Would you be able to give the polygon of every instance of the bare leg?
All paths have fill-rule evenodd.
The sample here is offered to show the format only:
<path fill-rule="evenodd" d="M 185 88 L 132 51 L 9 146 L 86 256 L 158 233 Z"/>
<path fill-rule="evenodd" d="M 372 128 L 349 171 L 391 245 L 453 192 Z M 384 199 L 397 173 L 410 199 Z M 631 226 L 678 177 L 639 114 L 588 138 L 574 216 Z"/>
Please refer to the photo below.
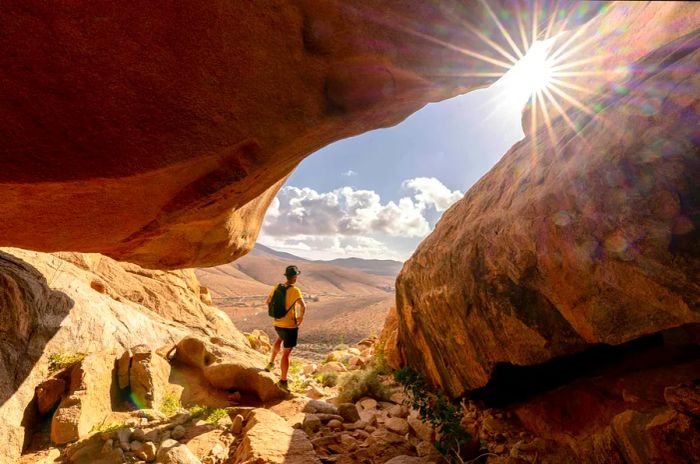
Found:
<path fill-rule="evenodd" d="M 281 368 L 281 374 L 280 378 L 283 382 L 287 380 L 287 374 L 289 366 L 289 362 L 290 354 L 293 348 L 284 348 L 282 353 Z"/>
<path fill-rule="evenodd" d="M 270 362 L 272 364 L 274 364 L 276 356 L 280 350 L 281 344 L 282 344 L 282 340 L 278 337 L 275 343 L 274 344 L 271 355 Z"/>

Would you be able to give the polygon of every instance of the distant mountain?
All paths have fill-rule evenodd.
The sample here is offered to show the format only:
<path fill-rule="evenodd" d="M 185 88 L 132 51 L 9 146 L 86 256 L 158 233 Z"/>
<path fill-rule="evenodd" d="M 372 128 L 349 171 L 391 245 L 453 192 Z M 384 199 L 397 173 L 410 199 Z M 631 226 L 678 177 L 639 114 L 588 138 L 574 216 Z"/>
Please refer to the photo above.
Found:
<path fill-rule="evenodd" d="M 196 269 L 196 273 L 201 283 L 210 289 L 215 299 L 266 295 L 273 285 L 284 280 L 283 273 L 287 265 L 294 264 L 298 265 L 302 272 L 299 281 L 300 288 L 307 294 L 314 294 L 356 296 L 392 292 L 397 274 L 402 264 L 398 262 L 378 260 L 364 260 L 356 258 L 327 261 L 312 261 L 287 253 L 277 251 L 257 243 L 250 253 L 232 263 L 211 268 Z"/>
<path fill-rule="evenodd" d="M 265 257 L 278 258 L 283 260 L 287 260 L 299 262 L 305 262 L 310 261 L 292 254 L 275 250 L 259 243 L 256 243 L 253 249 L 247 256 L 261 256 Z"/>
<path fill-rule="evenodd" d="M 396 277 L 403 266 L 403 262 L 391 260 L 367 259 L 357 258 L 353 257 L 349 258 L 341 258 L 327 261 L 323 260 L 309 260 L 289 253 L 278 251 L 264 245 L 257 243 L 249 254 L 249 256 L 258 256 L 271 257 L 296 262 L 312 262 L 337 266 L 346 268 L 355 269 L 371 274 L 385 276 Z"/>
<path fill-rule="evenodd" d="M 370 260 L 358 258 L 344 258 L 325 261 L 325 263 L 338 266 L 360 270 L 367 273 L 384 276 L 396 277 L 401 270 L 403 265 L 402 262 L 391 260 L 382 260 L 372 259 Z"/>

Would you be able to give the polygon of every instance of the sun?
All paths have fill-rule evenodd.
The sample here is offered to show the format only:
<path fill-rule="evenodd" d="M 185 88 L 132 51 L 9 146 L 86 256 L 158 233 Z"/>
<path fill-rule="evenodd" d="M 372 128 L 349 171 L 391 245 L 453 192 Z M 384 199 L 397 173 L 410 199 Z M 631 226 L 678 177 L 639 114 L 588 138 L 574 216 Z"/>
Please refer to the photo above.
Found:
<path fill-rule="evenodd" d="M 546 89 L 550 84 L 554 73 L 553 69 L 554 65 L 553 61 L 548 57 L 549 43 L 539 41 L 534 43 L 525 56 L 517 62 L 511 71 L 513 73 L 510 77 L 512 81 L 510 85 L 519 86 L 527 95 Z"/>
<path fill-rule="evenodd" d="M 552 40 L 534 42 L 525 55 L 516 62 L 512 66 L 495 85 L 503 89 L 502 98 L 515 108 L 522 108 L 527 101 L 533 98 L 537 98 L 539 94 L 548 92 L 556 76 L 554 60 L 551 58 L 550 51 Z"/>

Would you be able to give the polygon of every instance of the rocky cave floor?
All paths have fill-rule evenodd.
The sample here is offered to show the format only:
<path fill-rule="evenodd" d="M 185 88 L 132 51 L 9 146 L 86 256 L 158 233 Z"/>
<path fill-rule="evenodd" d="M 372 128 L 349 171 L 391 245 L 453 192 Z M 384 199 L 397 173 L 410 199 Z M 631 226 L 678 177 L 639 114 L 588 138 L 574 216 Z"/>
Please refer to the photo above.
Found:
<path fill-rule="evenodd" d="M 160 398 L 158 407 L 137 409 L 128 389 L 118 397 L 109 417 L 65 445 L 53 446 L 52 437 L 61 435 L 55 418 L 59 393 L 37 388 L 38 403 L 55 402 L 34 429 L 31 443 L 19 463 L 201 463 L 205 464 L 240 463 L 372 463 L 409 464 L 446 462 L 433 445 L 440 435 L 411 408 L 406 393 L 390 374 L 378 375 L 380 387 L 336 385 L 337 379 L 354 375 L 361 378 L 377 367 L 376 339 L 367 339 L 352 347 L 342 346 L 327 354 L 325 362 L 295 361 L 290 369 L 290 396 L 262 402 L 254 396 L 213 388 L 193 369 L 175 360 L 170 360 L 169 384 L 162 384 L 166 392 L 158 393 L 158 379 L 146 379 L 145 383 L 151 390 L 146 397 Z M 460 402 L 461 426 L 473 437 L 469 449 L 463 449 L 462 462 L 501 464 L 578 462 L 565 442 L 598 433 L 593 423 L 620 414 L 634 402 L 642 412 L 657 411 L 667 403 L 678 414 L 691 418 L 691 434 L 696 434 L 700 399 L 700 387 L 686 385 L 699 371 L 700 363 L 696 350 L 662 348 L 652 340 L 637 344 L 627 351 L 604 352 L 596 356 L 625 362 L 628 373 L 606 376 L 604 362 L 599 370 L 589 368 L 595 359 L 571 358 L 532 374 L 539 379 L 548 379 L 539 386 L 521 375 L 522 387 L 531 398 L 527 401 L 513 397 L 497 407 L 493 396 L 507 387 L 517 391 L 517 377 L 500 374 L 501 383 Z M 247 335 L 252 347 L 263 353 L 269 353 L 269 338 L 261 331 Z M 577 364 L 587 377 L 571 381 L 562 365 Z M 174 400 L 172 384 L 190 385 L 189 392 L 182 389 Z M 75 370 L 74 364 L 53 375 L 54 380 Z M 643 360 L 650 368 L 641 373 L 635 367 Z M 565 385 L 553 385 L 554 372 Z M 667 384 L 686 384 L 668 391 Z M 618 400 L 617 394 L 628 402 L 627 407 Z M 132 372 L 130 389 L 136 389 Z M 687 440 L 681 429 L 678 440 Z M 599 462 L 617 462 L 603 457 Z M 168 357 L 161 349 L 159 357 Z"/>

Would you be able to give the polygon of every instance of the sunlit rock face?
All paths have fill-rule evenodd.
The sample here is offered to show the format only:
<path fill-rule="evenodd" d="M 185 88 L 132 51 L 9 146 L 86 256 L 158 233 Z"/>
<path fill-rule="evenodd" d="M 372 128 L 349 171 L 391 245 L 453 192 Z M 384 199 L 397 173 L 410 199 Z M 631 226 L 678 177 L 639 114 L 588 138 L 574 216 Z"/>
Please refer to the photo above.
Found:
<path fill-rule="evenodd" d="M 128 8 L 96 2 L 47 2 L 10 0 L 0 10 L 0 147 L 0 244 L 44 251 L 99 252 L 148 267 L 161 269 L 214 265 L 232 261 L 253 246 L 264 212 L 280 184 L 302 158 L 332 141 L 396 123 L 425 104 L 487 85 L 507 68 L 508 61 L 493 45 L 508 46 L 491 15 L 502 18 L 503 27 L 517 33 L 516 16 L 531 23 L 530 2 L 478 2 L 409 1 L 401 2 L 280 0 L 271 2 L 161 3 Z M 570 27 L 586 19 L 598 5 L 567 15 Z"/>
<path fill-rule="evenodd" d="M 118 350 L 142 344 L 153 347 L 174 344 L 187 335 L 218 336 L 239 347 L 247 346 L 247 342 L 225 314 L 201 301 L 200 288 L 193 271 L 152 271 L 127 263 L 120 263 L 99 254 L 58 253 L 50 254 L 7 248 L 0 250 L 0 438 L 3 444 L 0 448 L 0 463 L 15 463 L 35 423 L 38 415 L 34 388 L 47 377 L 50 356 L 60 354 L 90 353 L 107 350 Z"/>
<path fill-rule="evenodd" d="M 497 364 L 534 365 L 602 343 L 615 345 L 669 328 L 700 322 L 700 192 L 697 181 L 700 176 L 700 50 L 696 29 L 700 21 L 700 7 L 688 3 L 658 5 L 618 4 L 593 23 L 571 43 L 580 45 L 572 60 L 586 59 L 602 53 L 604 64 L 583 66 L 595 77 L 611 66 L 627 71 L 590 81 L 596 84 L 584 89 L 565 88 L 574 99 L 561 104 L 565 117 L 550 102 L 547 122 L 540 107 L 535 132 L 519 143 L 453 207 L 446 212 L 436 228 L 405 265 L 396 285 L 400 343 L 404 360 L 455 396 L 487 385 Z M 632 25 L 655 24 L 649 30 Z"/>

